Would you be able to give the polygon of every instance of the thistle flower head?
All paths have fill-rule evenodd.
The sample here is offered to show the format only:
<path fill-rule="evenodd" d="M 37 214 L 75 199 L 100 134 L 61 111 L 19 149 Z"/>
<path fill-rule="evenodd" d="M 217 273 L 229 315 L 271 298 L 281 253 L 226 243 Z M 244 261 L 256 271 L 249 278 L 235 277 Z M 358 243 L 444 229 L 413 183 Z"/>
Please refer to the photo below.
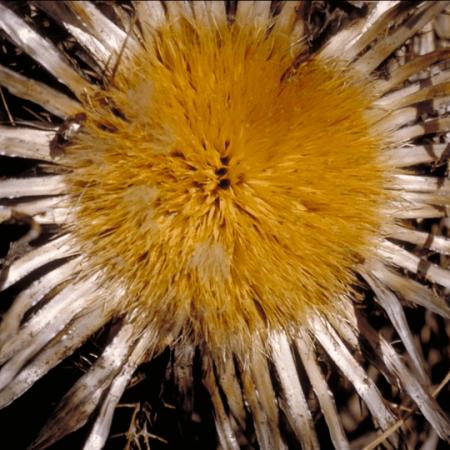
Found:
<path fill-rule="evenodd" d="M 349 427 L 341 417 L 320 362 L 327 358 L 353 386 L 375 424 L 379 441 L 387 439 L 398 448 L 397 421 L 402 400 L 411 399 L 441 439 L 449 439 L 448 419 L 436 401 L 426 365 L 409 328 L 403 305 L 419 304 L 448 319 L 450 312 L 444 298 L 450 279 L 444 258 L 438 264 L 430 254 L 450 255 L 450 242 L 444 234 L 434 236 L 420 224 L 429 219 L 448 229 L 449 181 L 433 168 L 447 163 L 449 76 L 446 66 L 449 50 L 434 48 L 450 36 L 443 14 L 450 2 L 358 2 L 361 14 L 314 51 L 308 47 L 308 2 L 166 2 L 134 2 L 131 9 L 111 3 L 105 14 L 92 2 L 35 2 L 40 12 L 66 30 L 80 47 L 68 58 L 11 9 L 11 5 L 0 3 L 0 28 L 14 45 L 24 50 L 71 92 L 73 96 L 0 65 L 0 83 L 12 94 L 40 105 L 61 121 L 59 127 L 18 126 L 7 109 L 12 126 L 0 126 L 1 155 L 39 160 L 35 175 L 0 180 L 0 222 L 28 222 L 31 231 L 12 245 L 2 264 L 0 291 L 18 294 L 0 324 L 0 407 L 7 406 L 99 330 L 110 323 L 110 337 L 83 376 L 71 387 L 32 447 L 44 448 L 91 421 L 85 449 L 101 449 L 106 442 L 115 408 L 135 370 L 168 348 L 172 351 L 171 372 L 180 389 L 180 402 L 193 416 L 192 386 L 199 376 L 211 400 L 220 447 L 235 450 L 244 445 L 280 450 L 299 442 L 304 449 L 318 449 L 324 439 L 317 435 L 313 414 L 324 416 L 331 446 L 349 450 Z M 373 326 L 365 308 L 378 308 L 402 342 L 400 350 Z M 368 365 L 401 390 L 390 406 L 366 370 Z M 400 47 L 417 41 L 422 45 L 404 62 L 391 55 Z M 430 31 L 440 36 L 430 41 L 416 34 Z"/>
<path fill-rule="evenodd" d="M 181 16 L 179 21 L 156 28 L 133 57 L 123 63 L 106 91 L 97 91 L 85 100 L 83 128 L 67 149 L 65 159 L 72 170 L 66 181 L 77 216 L 72 229 L 96 270 L 105 269 L 105 285 L 112 279 L 124 286 L 126 296 L 117 307 L 124 313 L 136 307 L 146 325 L 175 334 L 192 332 L 194 341 L 218 348 L 239 347 L 244 355 L 255 333 L 298 328 L 309 308 L 331 308 L 336 296 L 349 292 L 355 265 L 370 253 L 381 222 L 380 203 L 386 196 L 382 149 L 388 136 L 375 134 L 370 82 L 339 67 L 338 61 L 312 58 L 294 70 L 288 35 L 276 29 L 267 37 L 266 24 L 238 23 L 203 23 Z"/>

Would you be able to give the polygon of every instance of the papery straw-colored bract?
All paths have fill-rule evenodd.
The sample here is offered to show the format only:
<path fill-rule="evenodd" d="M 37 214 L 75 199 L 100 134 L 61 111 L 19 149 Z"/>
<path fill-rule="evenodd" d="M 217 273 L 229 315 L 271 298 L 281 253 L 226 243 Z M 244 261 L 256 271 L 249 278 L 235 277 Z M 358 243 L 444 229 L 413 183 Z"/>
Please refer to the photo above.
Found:
<path fill-rule="evenodd" d="M 313 413 L 322 412 L 334 447 L 349 450 L 348 435 L 319 361 L 328 357 L 360 396 L 380 432 L 396 429 L 397 411 L 388 405 L 360 362 L 365 360 L 414 403 L 441 439 L 449 439 L 448 419 L 433 396 L 427 367 L 412 335 L 402 303 L 419 304 L 444 317 L 450 316 L 443 294 L 450 286 L 450 273 L 445 266 L 419 256 L 410 245 L 448 256 L 450 244 L 446 235 L 432 236 L 419 225 L 425 219 L 446 221 L 450 184 L 443 174 L 430 173 L 435 164 L 447 164 L 449 74 L 445 67 L 450 51 L 432 47 L 401 65 L 390 55 L 424 29 L 450 38 L 444 16 L 450 2 L 367 2 L 358 17 L 313 53 L 307 48 L 308 2 L 134 2 L 131 9 L 111 3 L 109 12 L 90 2 L 34 2 L 39 11 L 71 34 L 83 50 L 90 71 L 80 69 L 6 4 L 0 3 L 0 27 L 12 43 L 23 50 L 74 93 L 74 98 L 0 65 L 0 84 L 14 95 L 38 104 L 64 121 L 58 130 L 43 131 L 32 127 L 0 126 L 0 154 L 39 160 L 39 175 L 0 179 L 0 221 L 27 221 L 31 231 L 6 255 L 0 280 L 2 292 L 15 287 L 19 292 L 0 325 L 0 407 L 11 403 L 103 326 L 114 320 L 111 338 L 93 364 L 67 393 L 32 447 L 44 448 L 91 420 L 85 449 L 98 449 L 105 446 L 115 408 L 136 368 L 169 347 L 173 353 L 172 369 L 183 397 L 195 381 L 192 366 L 198 351 L 203 382 L 211 398 L 220 447 L 234 449 L 247 445 L 268 449 L 288 448 L 295 440 L 305 449 L 318 449 L 324 438 L 317 436 Z M 403 344 L 403 357 L 363 312 L 365 305 L 382 309 Z M 32 245 L 41 230 L 54 233 L 47 241 Z M 307 378 L 317 400 L 316 407 L 305 392 Z M 390 445 L 400 446 L 398 434 L 389 434 Z M 388 75 L 380 76 L 381 65 Z"/>

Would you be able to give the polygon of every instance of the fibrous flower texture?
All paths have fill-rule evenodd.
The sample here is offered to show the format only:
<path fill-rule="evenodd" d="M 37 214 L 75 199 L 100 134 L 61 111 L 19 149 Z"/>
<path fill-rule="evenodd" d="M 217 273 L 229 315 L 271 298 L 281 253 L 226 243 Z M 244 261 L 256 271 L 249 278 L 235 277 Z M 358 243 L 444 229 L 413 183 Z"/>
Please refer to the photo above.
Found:
<path fill-rule="evenodd" d="M 0 4 L 0 26 L 7 36 L 73 92 L 73 98 L 0 65 L 0 83 L 13 94 L 41 105 L 64 122 L 54 131 L 3 126 L 0 130 L 0 151 L 7 156 L 41 160 L 37 176 L 0 180 L 0 197 L 4 199 L 0 220 L 31 223 L 29 233 L 13 246 L 4 261 L 1 290 L 22 286 L 0 325 L 0 405 L 7 406 L 109 321 L 116 320 L 115 333 L 98 358 L 67 394 L 33 446 L 44 448 L 92 419 L 85 449 L 101 448 L 105 443 L 115 408 L 135 369 L 170 347 L 174 353 L 173 370 L 182 390 L 192 383 L 192 363 L 196 349 L 200 354 L 203 382 L 211 398 L 220 446 L 235 449 L 246 441 L 265 449 L 286 448 L 296 439 L 304 449 L 320 447 L 298 365 L 306 371 L 335 448 L 349 448 L 349 442 L 316 355 L 328 355 L 363 400 L 380 432 L 394 428 L 397 418 L 359 362 L 362 343 L 370 349 L 370 362 L 391 382 L 397 382 L 442 439 L 448 438 L 448 421 L 432 394 L 425 363 L 408 327 L 401 301 L 419 304 L 447 318 L 450 314 L 442 294 L 450 285 L 449 271 L 411 252 L 411 244 L 445 255 L 450 251 L 448 239 L 415 229 L 422 220 L 445 218 L 450 185 L 444 177 L 426 175 L 427 164 L 447 164 L 445 136 L 450 124 L 444 113 L 449 93 L 448 73 L 442 69 L 449 51 L 433 49 L 401 65 L 387 65 L 382 79 L 375 71 L 393 52 L 443 13 L 449 2 L 424 2 L 407 8 L 395 1 L 366 5 L 367 12 L 329 40 L 316 52 L 308 51 L 303 2 L 250 2 L 226 3 L 218 2 L 136 2 L 131 15 L 114 4 L 117 24 L 89 2 L 36 2 L 37 7 L 69 32 L 89 57 L 91 71 L 78 69 L 7 6 Z M 404 355 L 372 327 L 364 312 L 365 292 L 371 292 L 403 343 Z M 47 228 L 54 231 L 48 242 L 33 246 L 33 241 Z M 389 434 L 390 445 L 399 446 L 395 432 Z M 428 82 L 413 81 L 418 74 Z"/>
<path fill-rule="evenodd" d="M 376 135 L 369 116 L 372 101 L 366 81 L 338 68 L 337 62 L 312 58 L 289 74 L 293 62 L 289 39 L 283 30 L 275 29 L 267 36 L 261 25 L 250 23 L 193 23 L 186 21 L 170 22 L 158 28 L 153 39 L 124 63 L 109 89 L 88 100 L 83 128 L 67 151 L 67 162 L 73 170 L 66 185 L 76 208 L 74 234 L 97 269 L 105 269 L 105 278 L 123 285 L 127 295 L 118 306 L 126 312 L 136 305 L 147 325 L 175 334 L 192 335 L 194 342 L 221 348 L 243 346 L 243 352 L 255 334 L 298 325 L 310 308 L 330 306 L 338 295 L 348 291 L 355 266 L 372 245 L 371 239 L 380 226 L 380 209 L 384 191 L 383 168 L 380 162 L 383 136 Z M 328 108 L 324 116 L 322 99 Z"/>

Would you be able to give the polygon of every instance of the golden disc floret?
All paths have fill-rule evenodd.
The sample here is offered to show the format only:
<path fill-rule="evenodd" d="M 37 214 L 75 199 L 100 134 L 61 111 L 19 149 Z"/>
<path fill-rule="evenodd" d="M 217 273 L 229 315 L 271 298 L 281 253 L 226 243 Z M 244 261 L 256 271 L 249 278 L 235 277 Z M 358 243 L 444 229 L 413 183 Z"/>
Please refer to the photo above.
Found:
<path fill-rule="evenodd" d="M 335 297 L 352 289 L 355 265 L 368 253 L 381 222 L 380 206 L 385 196 L 385 171 L 379 155 L 385 139 L 372 130 L 370 82 L 341 69 L 338 62 L 312 57 L 293 70 L 288 38 L 274 28 L 270 34 L 252 23 L 227 25 L 195 24 L 182 20 L 165 24 L 145 39 L 145 48 L 121 63 L 109 88 L 86 97 L 84 127 L 65 155 L 72 170 L 66 178 L 78 222 L 73 231 L 94 268 L 106 271 L 105 284 L 123 286 L 123 313 L 136 309 L 148 326 L 208 344 L 212 348 L 232 342 L 244 342 L 251 336 L 301 323 L 311 308 L 332 308 Z"/>

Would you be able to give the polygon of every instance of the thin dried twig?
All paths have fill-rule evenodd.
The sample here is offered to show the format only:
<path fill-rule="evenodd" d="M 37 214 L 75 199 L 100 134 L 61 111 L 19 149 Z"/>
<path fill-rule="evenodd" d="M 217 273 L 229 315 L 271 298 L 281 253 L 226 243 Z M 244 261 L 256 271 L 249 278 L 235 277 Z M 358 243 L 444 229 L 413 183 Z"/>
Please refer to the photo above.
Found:
<path fill-rule="evenodd" d="M 8 118 L 12 126 L 16 126 L 16 124 L 12 115 L 10 111 L 3 93 L 1 86 L 0 87 L 0 96 L 4 105 Z"/>
<path fill-rule="evenodd" d="M 152 421 L 150 415 L 149 407 L 147 403 L 141 404 L 141 402 L 136 403 L 126 404 L 119 404 L 118 407 L 133 408 L 133 411 L 128 430 L 124 432 L 111 435 L 109 439 L 124 437 L 126 440 L 125 450 L 130 450 L 134 448 L 140 450 L 144 449 L 149 450 L 151 449 L 150 440 L 157 440 L 166 444 L 169 443 L 161 437 L 149 432 L 148 429 L 147 424 L 151 424 Z M 144 447 L 141 446 L 141 440 L 143 441 Z M 143 415 L 145 418 L 138 418 Z M 143 420 L 143 424 L 139 423 Z"/>
<path fill-rule="evenodd" d="M 415 407 L 407 414 L 401 419 L 400 419 L 393 425 L 361 450 L 371 450 L 375 449 L 378 445 L 382 444 L 387 438 L 405 424 L 406 420 L 413 414 L 417 407 Z M 440 392 L 450 380 L 450 370 L 446 376 L 441 382 L 435 389 L 432 393 L 432 397 L 436 397 Z"/>

